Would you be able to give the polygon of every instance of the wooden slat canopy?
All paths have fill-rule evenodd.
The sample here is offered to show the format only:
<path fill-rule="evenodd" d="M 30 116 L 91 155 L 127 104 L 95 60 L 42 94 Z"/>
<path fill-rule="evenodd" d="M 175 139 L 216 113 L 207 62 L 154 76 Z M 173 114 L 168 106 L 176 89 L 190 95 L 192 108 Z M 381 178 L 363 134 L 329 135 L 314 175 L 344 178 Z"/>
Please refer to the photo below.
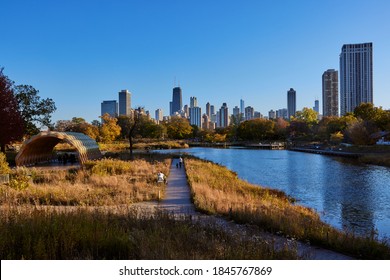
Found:
<path fill-rule="evenodd" d="M 42 132 L 25 141 L 21 149 L 15 159 L 17 167 L 18 166 L 30 165 L 36 163 L 48 161 L 53 158 L 53 148 L 59 143 L 63 141 L 71 145 L 77 149 L 79 161 L 82 166 L 87 160 L 91 160 L 101 158 L 102 155 L 95 140 L 84 134 L 73 132 L 58 132 L 50 131 L 48 132 Z"/>

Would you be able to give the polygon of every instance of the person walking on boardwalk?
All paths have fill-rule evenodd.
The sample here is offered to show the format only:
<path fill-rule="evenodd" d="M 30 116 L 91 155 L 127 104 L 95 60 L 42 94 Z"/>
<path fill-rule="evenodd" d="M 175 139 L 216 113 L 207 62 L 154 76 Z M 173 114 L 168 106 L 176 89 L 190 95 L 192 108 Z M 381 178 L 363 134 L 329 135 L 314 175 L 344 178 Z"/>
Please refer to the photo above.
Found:
<path fill-rule="evenodd" d="M 183 164 L 183 160 L 181 156 L 179 159 L 179 164 L 180 168 L 181 168 Z"/>

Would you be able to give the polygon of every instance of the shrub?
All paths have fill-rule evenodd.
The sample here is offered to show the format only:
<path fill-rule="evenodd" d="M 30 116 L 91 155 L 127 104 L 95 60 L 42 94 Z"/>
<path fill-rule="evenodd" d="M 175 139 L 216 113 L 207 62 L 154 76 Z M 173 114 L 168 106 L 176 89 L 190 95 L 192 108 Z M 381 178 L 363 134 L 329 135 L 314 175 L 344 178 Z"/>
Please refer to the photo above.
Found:
<path fill-rule="evenodd" d="M 10 173 L 11 170 L 10 169 L 7 161 L 6 158 L 5 154 L 0 152 L 0 174 L 6 174 Z"/>

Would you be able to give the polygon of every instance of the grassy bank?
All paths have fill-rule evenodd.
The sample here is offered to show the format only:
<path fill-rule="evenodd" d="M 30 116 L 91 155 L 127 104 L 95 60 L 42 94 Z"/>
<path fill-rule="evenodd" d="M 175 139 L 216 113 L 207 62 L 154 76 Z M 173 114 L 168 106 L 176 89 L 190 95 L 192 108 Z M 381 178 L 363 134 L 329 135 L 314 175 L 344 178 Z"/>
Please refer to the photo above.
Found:
<path fill-rule="evenodd" d="M 190 147 L 183 141 L 160 141 L 144 140 L 142 141 L 136 142 L 133 146 L 134 149 L 144 150 L 163 149 L 173 149 L 186 148 Z M 100 150 L 108 152 L 118 152 L 122 151 L 129 150 L 129 143 L 127 142 L 119 142 L 115 143 L 99 143 L 99 146 Z"/>
<path fill-rule="evenodd" d="M 293 259 L 297 258 L 295 251 L 275 251 L 272 245 L 257 239 L 250 240 L 243 238 L 238 234 L 232 234 L 214 226 L 206 226 L 187 221 L 178 221 L 166 214 L 160 212 L 154 217 L 140 219 L 130 210 L 126 213 L 115 215 L 96 211 L 92 212 L 80 209 L 69 213 L 64 213 L 40 211 L 33 208 L 26 208 L 23 212 L 7 209 L 0 210 L 0 259 L 7 259 Z"/>
<path fill-rule="evenodd" d="M 124 161 L 112 159 L 103 159 L 99 161 L 93 161 L 87 162 L 84 169 L 55 170 L 27 168 L 18 168 L 11 176 L 11 181 L 9 185 L 4 185 L 0 186 L 0 204 L 5 205 L 21 205 L 25 204 L 42 205 L 69 205 L 94 206 L 127 204 L 135 202 L 150 200 L 157 200 L 159 195 L 163 195 L 165 186 L 156 183 L 156 179 L 158 170 L 168 175 L 171 161 L 170 159 L 161 157 L 157 160 L 153 158 L 145 159 L 137 159 L 133 161 Z"/>
<path fill-rule="evenodd" d="M 290 198 L 282 192 L 260 187 L 238 179 L 237 175 L 226 168 L 203 160 L 189 158 L 185 160 L 188 179 L 190 185 L 195 206 L 200 210 L 212 214 L 219 214 L 229 217 L 238 222 L 257 225 L 268 231 L 292 237 L 360 258 L 367 259 L 390 259 L 390 249 L 385 242 L 379 242 L 374 235 L 365 238 L 342 232 L 321 221 L 319 215 L 312 209 L 293 204 Z"/>

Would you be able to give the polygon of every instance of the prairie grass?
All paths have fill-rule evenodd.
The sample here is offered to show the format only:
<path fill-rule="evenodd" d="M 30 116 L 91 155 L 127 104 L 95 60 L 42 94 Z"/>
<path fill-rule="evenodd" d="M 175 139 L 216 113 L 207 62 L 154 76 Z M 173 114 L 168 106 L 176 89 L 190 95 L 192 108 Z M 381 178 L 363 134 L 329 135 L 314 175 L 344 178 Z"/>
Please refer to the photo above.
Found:
<path fill-rule="evenodd" d="M 175 220 L 170 215 L 161 212 L 147 218 L 138 218 L 131 209 L 120 214 L 115 214 L 98 211 L 89 211 L 78 206 L 77 211 L 67 212 L 44 211 L 32 207 L 19 210 L 8 208 L 0 210 L 0 259 L 7 259 L 148 259 L 297 259 L 296 251 L 292 250 L 275 250 L 273 245 L 261 240 L 244 238 L 238 234 L 231 234 L 216 226 L 197 224 L 188 220 Z"/>
<path fill-rule="evenodd" d="M 184 148 L 188 148 L 188 144 L 187 144 L 183 141 L 168 141 L 170 140 L 164 141 L 148 140 L 142 139 L 144 140 L 134 143 L 133 148 L 136 149 L 144 150 L 155 149 L 167 149 Z M 117 142 L 115 143 L 99 143 L 99 146 L 100 150 L 110 152 L 119 152 L 129 150 L 129 143 L 127 142 Z"/>
<path fill-rule="evenodd" d="M 222 166 L 199 159 L 185 158 L 187 176 L 191 189 L 193 200 L 196 208 L 207 213 L 224 215 L 238 222 L 257 225 L 268 231 L 290 237 L 345 253 L 359 258 L 370 259 L 390 259 L 390 248 L 386 241 L 378 241 L 375 236 L 361 237 L 340 231 L 323 222 L 315 211 L 309 208 L 293 204 L 292 199 L 282 192 L 253 185 L 239 179 L 235 173 Z"/>
<path fill-rule="evenodd" d="M 99 161 L 88 162 L 85 169 L 53 170 L 45 170 L 18 168 L 13 175 L 16 178 L 25 178 L 24 175 L 29 174 L 28 186 L 21 188 L 4 185 L 0 186 L 0 204 L 5 205 L 21 205 L 25 204 L 42 205 L 49 205 L 96 206 L 126 204 L 143 201 L 153 200 L 157 200 L 163 196 L 165 186 L 158 185 L 156 181 L 158 171 L 161 171 L 168 175 L 171 160 L 168 159 L 148 161 L 144 159 L 139 159 L 132 161 L 125 161 L 109 159 L 103 159 Z"/>

